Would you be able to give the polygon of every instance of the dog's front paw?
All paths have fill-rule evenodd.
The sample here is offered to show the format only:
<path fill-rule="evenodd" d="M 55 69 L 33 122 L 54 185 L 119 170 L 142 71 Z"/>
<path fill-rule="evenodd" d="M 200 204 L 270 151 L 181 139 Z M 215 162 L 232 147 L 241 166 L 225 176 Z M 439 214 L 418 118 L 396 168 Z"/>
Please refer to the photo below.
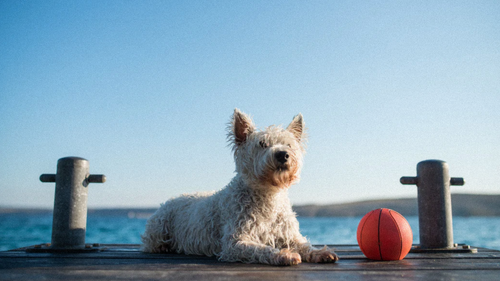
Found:
<path fill-rule="evenodd" d="M 325 247 L 319 250 L 314 250 L 310 252 L 310 257 L 309 262 L 318 263 L 333 263 L 338 262 L 339 258 L 334 252 L 334 251 L 325 246 Z"/>
<path fill-rule="evenodd" d="M 290 251 L 287 249 L 282 249 L 277 255 L 274 261 L 276 265 L 285 265 L 283 266 L 296 265 L 300 263 L 301 263 L 301 258 L 299 254 L 298 253 L 294 253 Z"/>

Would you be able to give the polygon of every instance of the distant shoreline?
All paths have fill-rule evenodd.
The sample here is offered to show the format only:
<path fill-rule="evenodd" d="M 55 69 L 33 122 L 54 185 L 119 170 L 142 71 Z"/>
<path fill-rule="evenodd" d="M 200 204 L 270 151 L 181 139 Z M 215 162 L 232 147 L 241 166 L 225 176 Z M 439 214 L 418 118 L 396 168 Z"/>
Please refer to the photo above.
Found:
<path fill-rule="evenodd" d="M 373 209 L 382 208 L 387 208 L 392 209 L 400 213 L 404 216 L 418 216 L 417 198 L 403 198 L 401 199 L 390 199 L 361 201 L 349 203 L 318 205 L 314 204 L 306 205 L 297 205 L 292 207 L 299 217 L 353 217 L 362 216 Z M 457 194 L 452 194 L 452 210 L 454 216 L 473 217 L 473 216 L 492 217 L 496 217 L 500 216 L 500 195 Z M 88 216 L 96 215 L 107 216 L 127 216 L 130 218 L 147 218 L 158 208 L 128 208 L 89 208 L 88 212 Z M 53 209 L 45 208 L 28 208 L 0 207 L 0 215 L 7 214 L 51 214 Z"/>

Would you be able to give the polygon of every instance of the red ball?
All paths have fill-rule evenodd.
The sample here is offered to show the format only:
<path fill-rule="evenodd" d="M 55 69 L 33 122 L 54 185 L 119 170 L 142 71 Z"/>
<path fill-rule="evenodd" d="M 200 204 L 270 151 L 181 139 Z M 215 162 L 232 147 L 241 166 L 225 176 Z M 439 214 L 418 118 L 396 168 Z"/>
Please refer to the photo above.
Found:
<path fill-rule="evenodd" d="M 373 260 L 401 260 L 407 255 L 411 248 L 413 239 L 413 234 L 410 226 L 405 218 L 400 214 L 393 210 L 385 208 L 372 210 L 363 217 L 360 222 L 357 229 L 357 238 L 358 244 L 361 250 L 366 257 Z"/>

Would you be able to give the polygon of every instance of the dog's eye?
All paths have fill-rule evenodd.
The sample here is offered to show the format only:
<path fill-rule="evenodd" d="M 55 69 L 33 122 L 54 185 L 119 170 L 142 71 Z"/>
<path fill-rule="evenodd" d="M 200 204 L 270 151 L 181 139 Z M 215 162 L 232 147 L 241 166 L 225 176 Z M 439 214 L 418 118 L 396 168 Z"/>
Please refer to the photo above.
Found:
<path fill-rule="evenodd" d="M 259 144 L 262 148 L 267 148 L 268 146 L 268 144 L 264 141 L 260 141 Z"/>

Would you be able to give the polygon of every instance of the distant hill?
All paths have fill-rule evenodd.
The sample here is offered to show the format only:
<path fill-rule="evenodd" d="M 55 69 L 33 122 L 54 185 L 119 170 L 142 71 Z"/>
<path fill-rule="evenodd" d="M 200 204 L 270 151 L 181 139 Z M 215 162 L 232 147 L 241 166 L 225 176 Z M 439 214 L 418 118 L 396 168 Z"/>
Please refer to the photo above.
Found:
<path fill-rule="evenodd" d="M 382 208 L 387 208 L 392 209 L 400 213 L 404 216 L 418 216 L 417 198 L 407 198 L 405 199 L 374 200 L 340 204 L 318 205 L 301 205 L 293 206 L 294 211 L 300 216 L 305 217 L 347 217 L 362 216 L 373 209 Z M 452 211 L 454 216 L 500 216 L 500 195 L 483 195 L 461 194 L 452 194 Z M 131 218 L 147 218 L 157 209 L 151 208 L 108 208 L 106 209 L 88 209 L 88 216 L 98 215 L 105 216 L 127 216 Z M 52 209 L 2 208 L 0 206 L 0 214 L 13 213 L 52 213 Z"/>
<path fill-rule="evenodd" d="M 418 216 L 418 205 L 417 198 L 410 199 L 398 199 L 376 200 L 364 201 L 340 204 L 320 205 L 304 205 L 294 206 L 294 210 L 299 216 L 310 217 L 343 217 L 362 216 L 373 209 L 382 208 L 387 208 L 392 209 L 400 213 L 404 216 Z M 452 194 L 452 210 L 453 216 L 500 216 L 500 195 L 482 195 L 460 194 Z"/>

